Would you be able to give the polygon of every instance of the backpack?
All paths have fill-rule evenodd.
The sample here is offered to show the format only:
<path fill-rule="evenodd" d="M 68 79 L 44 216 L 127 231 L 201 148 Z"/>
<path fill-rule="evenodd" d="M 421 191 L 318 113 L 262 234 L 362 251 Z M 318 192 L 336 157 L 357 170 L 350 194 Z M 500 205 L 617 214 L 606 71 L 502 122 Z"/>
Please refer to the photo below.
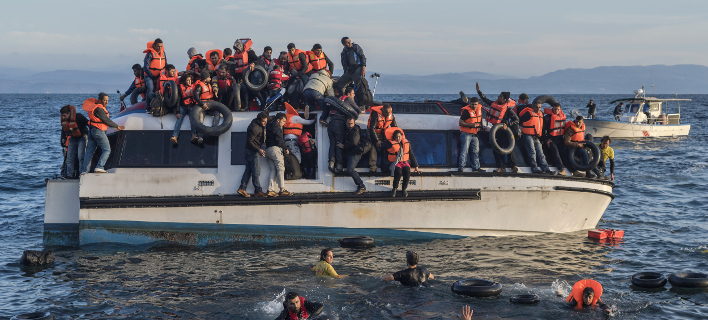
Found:
<path fill-rule="evenodd" d="M 298 136 L 298 144 L 301 150 L 302 154 L 308 154 L 314 152 L 316 147 L 315 146 L 314 142 L 309 132 L 304 132 L 302 135 Z"/>
<path fill-rule="evenodd" d="M 355 96 L 355 100 L 358 106 L 363 107 L 363 109 L 367 109 L 373 102 L 373 96 L 369 87 L 368 82 L 365 77 L 361 77 L 354 82 Z"/>
<path fill-rule="evenodd" d="M 360 138 L 359 143 L 356 148 L 355 150 L 357 155 L 361 155 L 365 154 L 370 151 L 372 145 L 370 141 L 362 130 L 360 128 Z"/>
<path fill-rule="evenodd" d="M 298 161 L 296 156 L 290 153 L 284 155 L 285 168 L 285 172 L 284 176 L 286 180 L 296 180 L 302 178 L 302 172 Z"/>

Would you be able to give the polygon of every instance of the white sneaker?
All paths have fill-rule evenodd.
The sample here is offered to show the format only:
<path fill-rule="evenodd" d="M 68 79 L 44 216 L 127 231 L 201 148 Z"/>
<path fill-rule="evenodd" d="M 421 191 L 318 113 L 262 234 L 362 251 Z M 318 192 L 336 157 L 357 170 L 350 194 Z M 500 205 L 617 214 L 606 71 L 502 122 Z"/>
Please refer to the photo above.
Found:
<path fill-rule="evenodd" d="M 94 171 L 94 173 L 106 173 L 108 172 L 103 169 L 97 168 Z"/>

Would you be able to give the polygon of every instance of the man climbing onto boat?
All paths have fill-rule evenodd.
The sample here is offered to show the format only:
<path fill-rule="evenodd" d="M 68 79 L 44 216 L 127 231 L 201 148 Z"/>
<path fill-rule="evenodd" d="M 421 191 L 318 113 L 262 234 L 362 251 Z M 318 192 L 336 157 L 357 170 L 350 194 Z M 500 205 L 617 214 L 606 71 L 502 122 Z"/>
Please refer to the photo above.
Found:
<path fill-rule="evenodd" d="M 623 113 L 623 107 L 624 103 L 622 102 L 620 102 L 615 108 L 613 112 L 614 118 L 614 120 L 619 121 L 620 121 L 620 117 Z"/>
<path fill-rule="evenodd" d="M 299 295 L 295 292 L 288 292 L 285 297 L 283 304 L 284 309 L 276 319 L 277 320 L 299 320 L 303 319 L 318 320 L 320 314 L 325 306 L 321 303 L 309 301 Z"/>
<path fill-rule="evenodd" d="M 564 145 L 568 148 L 577 148 L 576 155 L 579 155 L 583 165 L 588 165 L 588 154 L 584 148 L 585 134 L 585 124 L 582 116 L 577 116 L 575 120 L 566 122 L 564 141 Z M 576 177 L 584 177 L 587 175 L 576 168 L 571 168 L 574 170 L 572 174 Z M 588 176 L 594 179 L 594 172 Z"/>
<path fill-rule="evenodd" d="M 543 137 L 549 153 L 552 160 L 558 170 L 558 175 L 566 175 L 565 169 L 567 160 L 564 160 L 567 153 L 564 143 L 564 139 L 566 122 L 566 115 L 562 112 L 562 107 L 560 103 L 555 103 L 551 109 L 546 108 L 544 111 L 543 131 L 544 129 Z"/>
<path fill-rule="evenodd" d="M 345 129 L 343 142 L 337 144 L 337 148 L 341 148 L 347 160 L 347 170 L 354 182 L 357 188 L 354 194 L 358 195 L 365 192 L 366 188 L 356 169 L 357 164 L 363 155 L 369 153 L 372 147 L 368 140 L 361 135 L 361 131 L 354 118 L 349 116 L 346 121 L 346 129 Z M 376 166 L 376 157 L 369 157 L 369 166 L 375 168 Z"/>
<path fill-rule="evenodd" d="M 83 109 L 88 112 L 89 119 L 87 148 L 84 157 L 83 166 L 81 169 L 81 174 L 87 173 L 90 168 L 94 153 L 97 147 L 101 148 L 101 155 L 93 173 L 106 173 L 104 167 L 107 161 L 111 151 L 110 143 L 106 134 L 109 126 L 120 131 L 124 130 L 124 126 L 120 126 L 108 118 L 110 113 L 105 109 L 110 97 L 105 93 L 101 92 L 98 96 L 98 99 L 87 99 L 84 103 Z"/>
<path fill-rule="evenodd" d="M 532 172 L 535 173 L 555 174 L 555 172 L 550 170 L 544 155 L 540 138 L 542 134 L 543 122 L 543 114 L 541 110 L 542 101 L 538 101 L 531 106 L 523 108 L 519 115 L 519 121 L 522 125 L 522 142 L 530 164 Z"/>
<path fill-rule="evenodd" d="M 323 110 L 322 114 L 319 121 L 324 125 L 327 125 L 326 122 L 329 116 L 329 110 L 325 110 L 324 103 L 324 97 L 329 96 L 334 97 L 333 82 L 330 75 L 325 69 L 312 75 L 307 83 L 304 87 L 302 94 L 302 96 L 309 108 L 313 111 L 319 109 Z"/>
<path fill-rule="evenodd" d="M 515 100 L 510 99 L 510 92 L 501 92 L 496 101 L 493 101 L 487 98 L 481 91 L 478 83 L 476 83 L 476 89 L 481 101 L 490 107 L 487 109 L 486 122 L 491 126 L 502 123 L 505 130 L 507 127 L 517 125 L 519 122 L 518 116 L 514 113 L 513 108 L 516 104 Z M 494 156 L 498 169 L 494 170 L 496 172 L 506 172 L 505 163 L 505 156 L 495 151 Z M 506 156 L 513 172 L 516 173 L 519 171 L 514 154 L 514 151 Z M 497 138 L 500 144 L 505 145 L 511 144 L 506 135 L 500 135 L 500 138 Z"/>
<path fill-rule="evenodd" d="M 610 147 L 611 139 L 609 136 L 603 136 L 599 145 L 598 143 L 601 153 L 601 159 L 598 166 L 602 175 L 603 173 L 602 179 L 607 179 L 609 178 L 603 175 L 606 171 L 606 163 L 609 159 L 610 165 L 610 173 L 609 180 L 614 181 L 614 171 L 615 167 L 614 156 L 614 150 Z"/>
<path fill-rule="evenodd" d="M 72 105 L 65 105 L 60 110 L 61 125 L 62 129 L 61 138 L 61 142 L 68 140 L 68 144 L 62 143 L 62 148 L 67 147 L 66 160 L 66 167 L 65 178 L 72 179 L 77 178 L 77 173 L 74 167 L 78 164 L 79 171 L 83 166 L 84 157 L 86 149 L 89 120 L 81 114 L 76 112 L 76 107 Z"/>
<path fill-rule="evenodd" d="M 385 130 L 391 127 L 398 127 L 395 118 L 393 114 L 391 105 L 387 104 L 376 106 L 372 106 L 370 109 L 370 114 L 367 126 L 367 135 L 376 149 L 377 155 L 381 156 L 381 162 L 380 166 L 383 172 L 388 172 L 387 158 L 384 152 L 383 153 L 382 143 L 387 140 L 385 136 Z"/>
<path fill-rule="evenodd" d="M 268 119 L 268 112 L 261 112 L 252 120 L 247 129 L 247 135 L 244 155 L 246 162 L 246 167 L 241 180 L 240 186 L 237 193 L 246 198 L 251 197 L 246 191 L 249 180 L 252 181 L 254 188 L 254 197 L 267 197 L 267 194 L 263 193 L 259 178 L 260 176 L 260 157 L 266 157 L 266 151 L 261 148 L 265 141 L 265 132 Z"/>
<path fill-rule="evenodd" d="M 275 117 L 266 125 L 266 158 L 268 162 L 270 170 L 269 179 L 269 183 L 267 197 L 288 196 L 294 195 L 284 188 L 284 184 L 285 164 L 284 155 L 289 154 L 283 135 L 283 128 L 287 120 L 285 113 L 277 113 Z M 277 186 L 280 192 L 275 192 Z"/>
<path fill-rule="evenodd" d="M 405 286 L 428 286 L 427 281 L 435 278 L 426 268 L 418 266 L 419 256 L 416 251 L 407 251 L 406 256 L 406 260 L 409 267 L 405 269 L 392 274 L 388 274 L 381 279 L 384 281 L 398 281 Z"/>
<path fill-rule="evenodd" d="M 479 140 L 477 134 L 481 126 L 481 119 L 482 115 L 481 110 L 481 106 L 477 97 L 474 97 L 468 100 L 471 103 L 462 108 L 461 112 L 461 116 L 458 122 L 460 130 L 460 142 L 461 146 L 459 158 L 459 166 L 458 171 L 462 173 L 467 163 L 468 155 L 469 152 L 471 159 L 472 172 L 484 172 L 486 171 L 480 168 L 479 153 Z"/>
<path fill-rule="evenodd" d="M 126 90 L 124 94 L 119 97 L 119 100 L 123 101 L 126 97 L 131 95 L 134 90 L 138 90 L 144 102 L 146 95 L 145 96 L 146 88 L 144 77 L 141 66 L 139 64 L 135 64 L 131 67 L 134 73 L 135 79 L 130 85 L 128 90 Z M 135 102 L 132 98 L 129 103 L 134 104 L 138 102 L 136 98 Z"/>
<path fill-rule="evenodd" d="M 356 83 L 362 78 L 366 77 L 366 57 L 362 49 L 358 44 L 354 43 L 347 37 L 343 37 L 341 40 L 343 47 L 341 54 L 341 61 L 344 72 L 335 85 L 337 91 L 341 93 L 343 88 L 352 81 Z"/>

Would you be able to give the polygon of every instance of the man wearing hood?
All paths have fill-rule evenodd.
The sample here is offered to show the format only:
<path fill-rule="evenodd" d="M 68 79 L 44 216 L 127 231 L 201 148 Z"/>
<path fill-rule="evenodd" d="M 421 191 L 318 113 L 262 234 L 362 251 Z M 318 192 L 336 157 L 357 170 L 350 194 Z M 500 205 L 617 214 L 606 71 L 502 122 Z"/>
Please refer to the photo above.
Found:
<path fill-rule="evenodd" d="M 202 54 L 197 53 L 196 47 L 189 48 L 187 53 L 190 60 L 189 61 L 186 67 L 185 71 L 193 71 L 198 74 L 205 69 L 207 63 Z"/>

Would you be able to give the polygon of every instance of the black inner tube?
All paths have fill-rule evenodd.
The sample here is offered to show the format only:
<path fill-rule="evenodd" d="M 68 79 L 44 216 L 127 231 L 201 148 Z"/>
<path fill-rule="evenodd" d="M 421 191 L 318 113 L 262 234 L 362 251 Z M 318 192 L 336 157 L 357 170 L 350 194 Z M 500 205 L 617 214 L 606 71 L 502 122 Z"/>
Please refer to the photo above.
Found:
<path fill-rule="evenodd" d="M 164 100 L 164 104 L 168 107 L 173 107 L 177 105 L 178 101 L 178 94 L 179 96 L 178 87 L 174 80 L 169 80 L 163 84 L 163 92 L 165 93 Z"/>
<path fill-rule="evenodd" d="M 665 286 L 667 282 L 667 278 L 663 274 L 654 272 L 643 272 L 632 275 L 631 281 L 634 286 L 645 288 L 659 288 Z"/>
<path fill-rule="evenodd" d="M 193 106 L 190 115 L 190 124 L 199 132 L 209 136 L 216 137 L 228 131 L 233 123 L 233 116 L 230 110 L 223 104 L 217 101 L 208 101 L 203 103 L 209 108 L 209 111 L 214 110 L 220 113 L 223 120 L 223 122 L 217 126 L 206 126 L 197 119 L 203 119 L 203 117 L 205 110 L 199 106 Z"/>
<path fill-rule="evenodd" d="M 29 313 L 17 315 L 11 318 L 11 320 L 16 320 L 14 319 L 21 320 L 25 319 L 40 320 L 52 320 L 56 318 L 49 312 L 35 312 L 33 313 Z"/>
<path fill-rule="evenodd" d="M 542 95 L 537 97 L 533 100 L 532 105 L 534 105 L 539 102 L 544 103 L 546 103 L 552 106 L 558 103 L 556 99 L 553 97 L 549 95 Z"/>
<path fill-rule="evenodd" d="M 490 281 L 479 279 L 466 279 L 457 281 L 452 285 L 451 289 L 453 293 L 469 296 L 476 297 L 488 297 L 495 296 L 499 295 L 502 291 L 502 285 L 498 283 Z"/>
<path fill-rule="evenodd" d="M 143 87 L 137 88 L 134 89 L 130 96 L 130 104 L 133 105 L 138 103 L 138 96 L 141 94 L 146 92 L 146 88 L 144 85 Z"/>
<path fill-rule="evenodd" d="M 266 70 L 262 66 L 256 65 L 252 71 L 247 67 L 243 74 L 244 83 L 250 90 L 255 91 L 259 91 L 263 89 L 267 85 L 268 81 L 268 74 Z"/>
<path fill-rule="evenodd" d="M 668 279 L 668 282 L 672 284 L 672 286 L 678 287 L 691 288 L 703 288 L 708 287 L 708 275 L 701 273 L 696 273 L 678 272 L 680 273 L 671 274 Z"/>
<path fill-rule="evenodd" d="M 511 154 L 514 150 L 515 145 L 515 141 L 513 133 L 511 129 L 507 125 L 507 130 L 503 129 L 503 124 L 499 123 L 500 124 L 495 124 L 492 128 L 489 133 L 489 142 L 497 153 L 503 155 Z M 507 140 L 510 142 L 508 146 L 504 148 L 501 147 L 498 142 L 496 136 L 499 131 L 503 131 L 507 136 Z"/>
<path fill-rule="evenodd" d="M 533 294 L 523 294 L 519 295 L 515 295 L 510 298 L 510 302 L 518 304 L 534 304 L 540 302 L 540 298 L 537 295 Z"/>
<path fill-rule="evenodd" d="M 368 236 L 359 236 L 357 237 L 349 237 L 343 238 L 339 240 L 341 248 L 342 247 L 374 247 L 375 245 L 375 240 L 372 238 Z"/>
<path fill-rule="evenodd" d="M 591 141 L 583 141 L 586 147 L 590 148 L 592 152 L 592 159 L 589 160 L 587 165 L 583 165 L 575 155 L 579 148 L 570 148 L 569 153 L 569 161 L 572 167 L 577 170 L 584 171 L 591 170 L 596 167 L 599 163 L 601 155 L 599 147 L 595 143 Z"/>

